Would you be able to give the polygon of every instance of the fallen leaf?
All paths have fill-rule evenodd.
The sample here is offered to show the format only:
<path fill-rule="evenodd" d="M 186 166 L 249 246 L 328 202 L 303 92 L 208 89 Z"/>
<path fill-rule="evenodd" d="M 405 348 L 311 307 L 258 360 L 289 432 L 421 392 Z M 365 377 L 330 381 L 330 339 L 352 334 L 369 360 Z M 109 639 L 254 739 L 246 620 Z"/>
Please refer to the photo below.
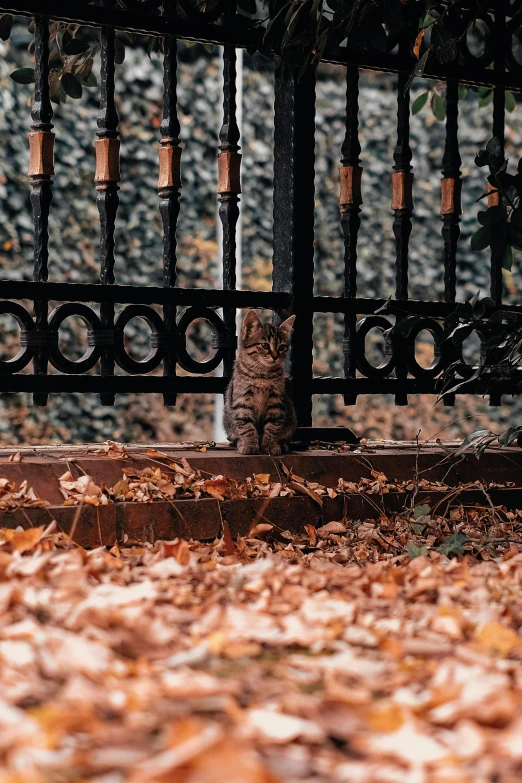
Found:
<path fill-rule="evenodd" d="M 480 629 L 477 635 L 478 640 L 489 650 L 497 654 L 508 655 L 514 648 L 522 646 L 522 636 L 520 636 L 511 629 L 498 622 L 493 622 L 487 624 Z"/>
<path fill-rule="evenodd" d="M 11 544 L 15 547 L 18 552 L 23 553 L 32 550 L 40 541 L 43 535 L 45 528 L 41 526 L 34 528 L 29 528 L 25 530 L 15 532 L 10 539 Z"/>
<path fill-rule="evenodd" d="M 232 555 L 236 553 L 237 549 L 236 545 L 232 537 L 228 524 L 225 522 L 223 525 L 223 538 L 225 546 L 225 550 L 228 555 Z"/>

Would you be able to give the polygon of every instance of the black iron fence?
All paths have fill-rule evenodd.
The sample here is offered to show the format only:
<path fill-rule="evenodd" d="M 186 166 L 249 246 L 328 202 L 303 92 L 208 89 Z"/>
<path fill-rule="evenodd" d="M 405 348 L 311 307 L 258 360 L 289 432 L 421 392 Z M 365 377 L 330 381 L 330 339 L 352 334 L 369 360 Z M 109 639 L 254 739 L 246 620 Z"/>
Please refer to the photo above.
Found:
<path fill-rule="evenodd" d="M 0 313 L 13 315 L 20 327 L 20 350 L 13 359 L 0 361 L 0 391 L 31 391 L 35 405 L 45 405 L 50 392 L 99 392 L 102 404 L 111 406 L 117 393 L 163 393 L 165 404 L 175 405 L 177 393 L 223 392 L 230 374 L 237 341 L 235 319 L 238 308 L 265 307 L 281 317 L 289 311 L 297 314 L 291 357 L 291 374 L 300 428 L 312 426 L 312 394 L 342 394 L 346 404 L 354 404 L 359 394 L 392 393 L 398 406 L 407 404 L 409 394 L 433 394 L 440 391 L 440 374 L 455 361 L 462 379 L 473 374 L 458 347 L 439 340 L 446 319 L 455 309 L 460 214 L 461 172 L 458 131 L 459 83 L 492 87 L 492 134 L 504 143 L 505 90 L 522 91 L 522 65 L 515 56 L 512 41 L 519 34 L 521 2 L 497 2 L 493 10 L 480 13 L 484 34 L 483 50 L 476 55 L 465 36 L 457 60 L 448 65 L 426 65 L 425 75 L 446 79 L 446 143 L 441 168 L 441 244 L 444 249 L 444 301 L 416 301 L 408 299 L 408 249 L 414 211 L 412 157 L 409 141 L 410 106 L 409 76 L 415 65 L 411 43 L 404 35 L 393 52 L 385 53 L 369 48 L 356 52 L 348 48 L 327 52 L 324 59 L 346 67 L 346 132 L 340 155 L 340 225 L 344 238 L 344 296 L 314 296 L 314 154 L 315 76 L 311 69 L 300 75 L 294 68 L 279 69 L 275 75 L 273 291 L 269 292 L 236 291 L 236 228 L 239 215 L 241 143 L 236 117 L 236 47 L 255 47 L 256 29 L 243 17 L 230 13 L 230 3 L 220 2 L 204 14 L 189 0 L 179 0 L 177 5 L 156 0 L 106 0 L 100 4 L 65 0 L 0 0 L 0 12 L 35 16 L 35 88 L 29 132 L 31 201 L 34 218 L 34 281 L 1 281 Z M 53 195 L 53 116 L 49 84 L 49 20 L 72 22 L 101 29 L 101 84 L 94 179 L 100 222 L 100 284 L 59 283 L 48 279 L 48 221 Z M 159 142 L 158 189 L 163 231 L 163 287 L 121 286 L 114 280 L 115 223 L 118 209 L 119 155 L 119 120 L 115 103 L 115 46 L 117 29 L 163 38 L 164 100 Z M 176 286 L 176 233 L 181 187 L 181 140 L 176 98 L 177 37 L 223 44 L 223 119 L 217 151 L 217 190 L 223 234 L 223 290 L 184 289 Z M 359 67 L 398 73 L 396 146 L 390 166 L 391 217 L 396 246 L 396 289 L 393 301 L 357 298 L 357 241 L 360 225 L 364 155 L 358 137 L 358 89 Z M 313 313 L 343 313 L 344 339 L 338 350 L 344 354 L 344 378 L 313 378 Z M 59 326 L 72 315 L 83 319 L 88 329 L 88 350 L 78 362 L 66 358 L 59 346 Z M 124 328 L 133 318 L 145 319 L 151 330 L 151 353 L 141 361 L 131 358 L 124 341 Z M 213 332 L 211 354 L 200 363 L 187 351 L 187 330 L 197 318 L 208 322 Z M 366 337 L 374 328 L 388 334 L 385 360 L 377 367 L 368 360 Z M 416 358 L 416 341 L 422 331 L 432 334 L 436 352 L 431 366 L 422 366 Z M 491 259 L 491 295 L 498 309 L 502 304 L 502 257 L 494 252 Z M 506 381 L 489 401 L 499 405 L 502 393 L 515 393 L 517 384 Z M 470 394 L 478 390 L 472 384 L 460 389 Z M 210 374 L 222 364 L 224 372 L 220 377 Z M 49 313 L 49 301 L 63 302 Z M 32 313 L 21 302 L 33 302 Z M 99 314 L 87 302 L 99 305 Z"/>

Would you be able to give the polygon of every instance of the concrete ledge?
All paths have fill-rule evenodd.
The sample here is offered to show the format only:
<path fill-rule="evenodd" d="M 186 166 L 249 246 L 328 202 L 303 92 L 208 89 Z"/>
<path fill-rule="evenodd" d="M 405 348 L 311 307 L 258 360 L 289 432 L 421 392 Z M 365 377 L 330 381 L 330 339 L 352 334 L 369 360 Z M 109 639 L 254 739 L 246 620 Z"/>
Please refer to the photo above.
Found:
<path fill-rule="evenodd" d="M 489 507 L 490 502 L 511 509 L 522 509 L 522 450 L 518 448 L 488 450 L 479 462 L 471 454 L 455 460 L 447 450 L 436 446 L 418 447 L 413 443 L 392 444 L 376 443 L 361 451 L 338 452 L 327 450 L 296 452 L 280 457 L 240 455 L 230 448 L 186 449 L 174 444 L 156 444 L 152 446 L 128 446 L 123 460 L 98 453 L 100 445 L 0 449 L 0 475 L 18 485 L 24 480 L 51 505 L 45 508 L 24 508 L 0 513 L 0 527 L 27 527 L 48 524 L 54 518 L 60 529 L 69 534 L 74 525 L 74 540 L 85 547 L 112 545 L 117 541 L 151 541 L 179 537 L 209 540 L 221 535 L 224 522 L 228 525 L 233 537 L 245 536 L 257 522 L 270 523 L 277 529 L 301 533 L 307 524 L 317 527 L 335 520 L 378 519 L 381 514 L 399 513 L 412 505 L 412 493 L 391 492 L 381 495 L 356 493 L 332 498 L 323 495 L 322 507 L 310 497 L 302 496 L 218 501 L 212 498 L 165 501 L 150 503 L 125 502 L 95 507 L 64 506 L 58 479 L 67 469 L 76 477 L 86 473 L 98 484 L 114 485 L 125 471 L 140 471 L 147 467 L 161 466 L 164 472 L 169 473 L 168 467 L 146 453 L 151 447 L 171 457 L 185 457 L 192 467 L 210 475 L 221 475 L 240 480 L 257 473 L 268 473 L 273 481 L 285 481 L 284 466 L 310 481 L 335 488 L 340 477 L 347 481 L 358 481 L 364 477 L 370 478 L 372 470 L 385 473 L 391 482 L 412 481 L 416 475 L 431 481 L 444 481 L 450 488 L 478 481 L 487 485 L 494 481 L 505 486 L 484 492 L 478 486 L 459 491 L 417 491 L 414 504 L 426 503 L 445 512 L 453 505 Z"/>
<path fill-rule="evenodd" d="M 160 539 L 169 540 L 178 537 L 200 540 L 213 540 L 222 534 L 223 523 L 227 524 L 233 537 L 246 536 L 256 523 L 264 522 L 273 525 L 276 530 L 303 533 L 306 525 L 321 526 L 331 521 L 377 519 L 383 514 L 399 513 L 410 507 L 412 496 L 406 493 L 389 493 L 383 496 L 355 494 L 326 499 L 322 507 L 310 498 L 297 496 L 270 499 L 245 499 L 221 502 L 215 499 L 179 500 L 172 503 L 161 502 L 147 503 L 126 502 L 97 507 L 52 505 L 45 508 L 24 508 L 14 511 L 0 512 L 0 528 L 47 526 L 54 518 L 59 529 L 69 535 L 74 525 L 73 541 L 84 547 L 111 546 L 115 543 L 153 542 Z M 414 499 L 416 504 L 428 504 L 442 515 L 455 506 L 491 508 L 484 492 L 464 490 L 456 496 L 454 492 L 419 492 Z M 522 489 L 497 489 L 487 493 L 495 506 L 504 506 L 507 510 L 522 509 Z"/>

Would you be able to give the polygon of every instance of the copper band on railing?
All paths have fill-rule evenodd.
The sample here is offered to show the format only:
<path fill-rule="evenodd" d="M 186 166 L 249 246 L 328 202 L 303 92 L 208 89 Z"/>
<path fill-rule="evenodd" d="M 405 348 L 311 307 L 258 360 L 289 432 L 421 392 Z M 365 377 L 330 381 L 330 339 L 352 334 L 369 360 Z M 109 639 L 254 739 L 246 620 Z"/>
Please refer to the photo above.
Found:
<path fill-rule="evenodd" d="M 446 177 L 441 180 L 441 208 L 440 213 L 442 216 L 447 215 L 462 215 L 461 198 L 462 180 L 451 177 Z"/>
<path fill-rule="evenodd" d="M 101 184 L 109 182 L 119 182 L 121 178 L 120 175 L 120 161 L 119 156 L 120 144 L 120 140 L 115 138 L 100 138 L 95 140 L 96 162 L 95 182 Z"/>
<path fill-rule="evenodd" d="M 404 171 L 392 172 L 392 202 L 391 209 L 395 211 L 408 210 L 413 210 L 413 173 Z"/>
<path fill-rule="evenodd" d="M 241 193 L 240 168 L 242 155 L 237 152 L 222 152 L 217 156 L 218 166 L 218 176 L 217 193 Z"/>
<path fill-rule="evenodd" d="M 30 153 L 30 159 L 28 172 L 28 176 L 54 175 L 54 147 L 55 133 L 48 131 L 35 131 L 28 134 Z"/>
<path fill-rule="evenodd" d="M 182 185 L 181 178 L 181 148 L 179 145 L 179 139 L 166 137 L 160 140 L 159 155 L 159 168 L 158 189 L 173 188 L 180 189 Z"/>
<path fill-rule="evenodd" d="M 357 208 L 363 203 L 361 186 L 362 174 L 362 167 L 356 166 L 342 166 L 339 168 L 340 182 L 340 192 L 339 203 L 341 212 L 347 211 L 352 208 Z"/>

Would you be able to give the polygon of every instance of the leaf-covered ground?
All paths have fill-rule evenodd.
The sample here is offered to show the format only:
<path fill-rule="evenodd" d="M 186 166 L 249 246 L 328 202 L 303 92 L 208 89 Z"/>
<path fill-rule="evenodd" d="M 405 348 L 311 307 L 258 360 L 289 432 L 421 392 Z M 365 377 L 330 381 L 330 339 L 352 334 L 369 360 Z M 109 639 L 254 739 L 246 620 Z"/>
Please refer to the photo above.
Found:
<path fill-rule="evenodd" d="M 308 530 L 304 536 L 277 535 L 263 528 L 254 537 L 233 542 L 227 535 L 215 543 L 162 542 L 147 546 L 84 551 L 55 529 L 0 530 L 0 783 L 57 783 L 77 781 L 152 783 L 271 783 L 311 781 L 362 783 L 513 783 L 522 777 L 522 546 L 506 541 L 500 555 L 493 545 L 450 559 L 417 535 L 418 547 L 427 546 L 428 555 L 394 551 L 348 521 L 336 529 Z M 519 523 L 511 519 L 511 540 L 518 540 Z M 396 531 L 419 521 L 396 521 Z"/>

